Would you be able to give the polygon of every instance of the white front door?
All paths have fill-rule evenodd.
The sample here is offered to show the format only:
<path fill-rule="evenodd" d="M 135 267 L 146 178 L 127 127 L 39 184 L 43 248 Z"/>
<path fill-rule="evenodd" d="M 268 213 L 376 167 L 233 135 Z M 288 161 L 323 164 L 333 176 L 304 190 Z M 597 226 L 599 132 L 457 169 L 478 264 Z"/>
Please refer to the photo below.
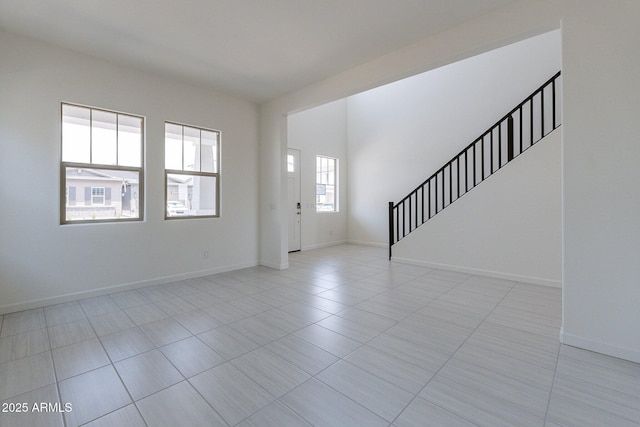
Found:
<path fill-rule="evenodd" d="M 288 149 L 287 161 L 288 181 L 288 203 L 287 207 L 288 213 L 288 248 L 289 252 L 298 251 L 301 249 L 301 210 L 300 187 L 300 151 L 295 149 Z"/>

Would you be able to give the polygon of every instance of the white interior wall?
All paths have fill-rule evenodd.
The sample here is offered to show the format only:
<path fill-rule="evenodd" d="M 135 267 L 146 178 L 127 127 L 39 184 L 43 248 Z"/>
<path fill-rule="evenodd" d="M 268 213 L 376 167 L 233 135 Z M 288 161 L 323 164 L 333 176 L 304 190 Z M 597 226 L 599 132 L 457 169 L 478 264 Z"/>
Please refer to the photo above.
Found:
<path fill-rule="evenodd" d="M 562 26 L 563 114 L 562 139 L 563 191 L 563 320 L 562 339 L 567 343 L 640 362 L 639 288 L 640 266 L 636 261 L 640 243 L 640 229 L 637 225 L 637 190 L 640 172 L 633 162 L 638 148 L 640 97 L 640 58 L 636 52 L 640 41 L 640 3 L 633 1 L 605 2 L 598 0 L 561 0 L 546 2 L 523 0 L 349 70 L 296 92 L 260 106 L 261 184 L 261 263 L 282 267 L 287 265 L 286 232 L 280 225 L 287 222 L 282 202 L 286 200 L 286 172 L 281 163 L 286 156 L 287 138 L 283 118 L 288 114 L 348 96 L 478 54 Z"/>
<path fill-rule="evenodd" d="M 347 242 L 347 214 L 348 210 L 347 195 L 348 170 L 347 153 L 347 134 L 346 125 L 347 119 L 346 98 L 308 110 L 294 114 L 288 117 L 288 141 L 289 147 L 299 149 L 301 153 L 301 204 L 302 208 L 301 223 L 301 249 L 305 250 Z M 339 212 L 316 212 L 315 199 L 316 167 L 316 158 L 317 154 L 337 158 L 339 167 L 338 176 L 338 200 Z"/>
<path fill-rule="evenodd" d="M 561 66 L 560 31 L 556 30 L 418 75 L 349 97 L 348 102 L 348 141 L 350 165 L 349 241 L 383 245 L 388 243 L 387 203 L 400 200 L 491 126 L 559 70 Z M 452 265 L 474 264 L 473 259 L 461 258 Z M 517 191 L 516 183 L 511 191 Z"/>
<path fill-rule="evenodd" d="M 562 271 L 561 147 L 561 133 L 558 129 L 540 141 L 444 210 L 393 246 L 393 259 L 409 263 L 551 286 L 560 287 Z"/>
<path fill-rule="evenodd" d="M 342 150 L 348 145 L 349 157 L 349 242 L 386 246 L 388 232 L 386 209 L 388 200 L 398 200 L 541 84 L 561 68 L 560 31 L 556 30 L 493 51 L 349 97 L 346 105 L 342 100 L 291 115 L 288 124 L 289 147 L 303 147 L 303 162 L 313 168 L 313 156 L 320 150 Z M 499 191 L 474 191 L 474 195 L 464 199 L 464 210 L 457 208 L 442 214 L 396 246 L 394 259 L 523 280 L 560 286 L 561 276 L 560 142 L 558 135 L 554 151 L 542 150 L 535 157 L 549 162 L 530 160 L 522 171 L 508 173 L 509 178 L 493 178 L 491 186 Z M 342 219 L 324 214 L 316 215 L 313 206 L 313 171 L 303 170 L 307 198 L 303 203 L 303 250 L 326 244 L 328 235 Z M 492 251 L 486 251 L 486 240 L 493 241 Z M 474 212 L 461 218 L 457 213 Z M 342 136 L 348 127 L 348 139 Z M 341 237 L 330 241 L 343 241 L 346 237 Z"/>
<path fill-rule="evenodd" d="M 197 271 L 204 263 L 189 253 L 197 244 L 234 241 L 234 246 L 216 244 L 210 253 L 217 266 L 242 265 L 255 256 L 255 209 L 256 183 L 250 167 L 259 164 L 255 156 L 255 109 L 248 103 L 113 65 L 3 34 L 0 46 L 0 156 L 1 198 L 6 205 L 19 207 L 3 212 L 0 222 L 0 276 L 3 306 L 27 299 L 97 289 L 101 286 Z M 636 48 L 640 42 L 640 4 L 634 1 L 558 0 L 553 2 L 521 1 L 261 106 L 260 111 L 260 259 L 265 265 L 287 266 L 284 202 L 286 198 L 286 169 L 282 167 L 287 145 L 286 118 L 287 114 L 348 96 L 558 27 L 562 21 L 564 94 L 563 163 L 563 342 L 640 362 L 639 287 L 640 266 L 636 261 L 640 243 L 640 229 L 637 225 L 637 190 L 640 172 L 636 166 L 639 133 L 640 63 Z M 147 220 L 143 223 L 63 228 L 58 225 L 58 157 L 59 129 L 58 104 L 62 99 L 147 115 Z M 162 141 L 160 127 L 167 116 L 181 116 L 174 119 L 223 129 L 223 174 L 234 165 L 223 178 L 223 221 L 165 224 L 162 220 L 162 199 L 162 149 L 150 147 L 150 141 Z M 96 254 L 87 265 L 77 262 L 88 254 Z M 226 187 L 226 179 L 234 183 L 233 189 Z M 166 249 L 174 244 L 179 250 Z"/>
<path fill-rule="evenodd" d="M 640 1 L 601 2 L 596 1 L 575 9 L 563 19 L 564 83 L 564 162 L 564 183 L 563 336 L 564 342 L 640 362 L 640 242 L 639 208 L 640 204 L 640 169 L 637 164 L 640 157 L 640 53 Z"/>
<path fill-rule="evenodd" d="M 0 197 L 4 207 L 0 216 L 0 312 L 8 312 L 126 288 L 254 265 L 258 258 L 258 179 L 257 108 L 254 104 L 228 96 L 116 65 L 18 36 L 0 33 L 0 181 Z M 145 220 L 141 222 L 59 226 L 60 101 L 71 102 L 146 116 L 146 189 Z M 164 120 L 218 129 L 222 131 L 221 194 L 221 218 L 164 221 Z"/>

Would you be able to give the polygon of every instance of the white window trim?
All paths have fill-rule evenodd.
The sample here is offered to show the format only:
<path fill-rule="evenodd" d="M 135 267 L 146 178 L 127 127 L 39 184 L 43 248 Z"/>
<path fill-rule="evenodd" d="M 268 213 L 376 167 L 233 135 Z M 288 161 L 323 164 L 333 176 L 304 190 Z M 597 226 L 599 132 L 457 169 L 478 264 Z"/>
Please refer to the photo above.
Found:
<path fill-rule="evenodd" d="M 319 183 L 317 178 L 319 171 L 318 172 L 317 162 L 318 158 L 321 158 L 329 160 L 334 161 L 334 184 L 332 185 L 334 189 L 334 208 L 330 210 L 320 210 L 318 206 L 317 199 L 317 189 L 314 195 L 316 199 L 316 213 L 321 214 L 328 214 L 339 213 L 339 160 L 337 157 L 333 157 L 325 155 L 316 155 L 315 181 L 316 189 L 318 185 L 323 185 L 327 186 L 328 184 Z"/>
<path fill-rule="evenodd" d="M 183 157 L 181 161 L 182 169 L 170 169 L 166 168 L 166 158 L 165 161 L 165 178 L 164 183 L 165 203 L 164 214 L 165 220 L 193 219 L 206 218 L 219 218 L 221 210 L 220 201 L 220 189 L 221 153 L 221 144 L 222 134 L 219 130 L 170 121 L 165 121 L 165 136 L 166 134 L 167 125 L 180 126 L 182 129 L 182 155 L 184 156 L 184 128 L 190 128 L 199 130 L 201 135 L 202 131 L 211 132 L 215 133 L 217 136 L 215 156 L 215 172 L 204 172 L 196 170 L 185 169 Z M 197 176 L 215 178 L 216 185 L 215 214 L 211 215 L 187 215 L 169 216 L 168 211 L 168 188 L 169 190 L 168 178 L 170 174 L 176 175 L 193 176 Z M 165 138 L 165 157 L 166 155 L 166 136 Z M 200 135 L 200 141 L 202 141 L 202 137 Z"/>
<path fill-rule="evenodd" d="M 60 113 L 60 195 L 60 225 L 87 223 L 121 222 L 140 221 L 144 221 L 144 167 L 145 129 L 146 121 L 145 117 L 133 114 L 82 105 L 73 103 L 61 102 Z M 89 163 L 79 162 L 63 161 L 63 150 L 64 136 L 63 132 L 64 110 L 65 105 L 72 107 L 84 108 L 90 110 L 90 114 L 95 111 L 114 113 L 120 116 L 126 116 L 135 118 L 141 120 L 140 160 L 140 166 L 122 166 L 109 164 L 91 163 L 91 157 Z M 66 174 L 67 168 L 74 169 L 86 169 L 136 172 L 138 175 L 138 193 L 137 216 L 133 217 L 105 218 L 93 219 L 67 219 L 68 195 L 67 176 Z M 93 205 L 93 195 L 91 195 L 91 206 L 106 206 L 104 205 Z M 116 162 L 118 161 L 118 152 L 116 151 Z M 89 134 L 92 135 L 91 129 Z"/>
<path fill-rule="evenodd" d="M 105 187 L 101 187 L 93 186 L 91 188 L 91 205 L 94 206 L 105 206 L 106 200 L 105 201 L 106 196 L 106 192 Z M 102 190 L 102 194 L 98 195 L 94 194 L 94 190 Z M 95 200 L 97 198 L 102 198 L 102 203 L 96 203 Z"/>

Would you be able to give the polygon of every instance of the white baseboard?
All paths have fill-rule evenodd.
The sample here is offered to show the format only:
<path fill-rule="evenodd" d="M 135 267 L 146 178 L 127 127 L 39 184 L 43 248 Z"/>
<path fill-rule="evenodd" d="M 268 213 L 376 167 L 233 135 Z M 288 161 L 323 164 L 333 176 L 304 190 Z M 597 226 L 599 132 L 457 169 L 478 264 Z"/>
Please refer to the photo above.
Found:
<path fill-rule="evenodd" d="M 523 282 L 545 286 L 560 288 L 562 287 L 562 282 L 558 280 L 508 273 L 474 268 L 436 263 L 406 258 L 402 258 L 393 256 L 392 261 L 413 265 L 416 265 L 430 268 L 441 269 L 464 273 L 490 277 L 495 278 Z"/>
<path fill-rule="evenodd" d="M 289 268 L 289 264 L 288 262 L 277 264 L 278 263 L 273 263 L 266 261 L 260 261 L 259 265 L 271 268 L 278 270 L 285 270 Z"/>
<path fill-rule="evenodd" d="M 565 333 L 562 329 L 560 335 L 560 342 L 563 344 L 614 357 L 630 361 L 636 363 L 640 363 L 640 351 L 616 346 L 583 338 L 572 334 Z"/>
<path fill-rule="evenodd" d="M 336 241 L 318 244 L 312 245 L 303 246 L 301 250 L 303 251 L 308 250 L 318 249 L 328 247 L 342 245 L 347 243 L 347 241 L 345 240 L 339 240 L 341 241 Z"/>
<path fill-rule="evenodd" d="M 117 292 L 136 289 L 140 288 L 194 278 L 252 267 L 258 265 L 257 261 L 253 262 L 236 264 L 200 270 L 192 272 L 160 277 L 151 279 L 103 287 L 90 290 L 37 299 L 0 306 L 0 314 L 4 314 L 44 307 L 50 305 L 57 304 L 110 294 Z"/>
<path fill-rule="evenodd" d="M 361 241 L 353 240 L 348 240 L 346 243 L 359 245 L 383 248 L 388 248 L 388 244 L 384 243 L 374 242 Z"/>

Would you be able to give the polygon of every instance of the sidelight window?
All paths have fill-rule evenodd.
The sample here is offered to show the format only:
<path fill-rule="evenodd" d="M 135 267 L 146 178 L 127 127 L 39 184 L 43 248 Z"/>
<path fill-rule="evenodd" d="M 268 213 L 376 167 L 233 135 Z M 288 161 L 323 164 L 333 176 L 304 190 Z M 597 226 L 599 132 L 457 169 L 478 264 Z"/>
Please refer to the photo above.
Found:
<path fill-rule="evenodd" d="M 338 212 L 337 194 L 338 176 L 338 159 L 324 156 L 316 156 L 316 212 Z"/>

